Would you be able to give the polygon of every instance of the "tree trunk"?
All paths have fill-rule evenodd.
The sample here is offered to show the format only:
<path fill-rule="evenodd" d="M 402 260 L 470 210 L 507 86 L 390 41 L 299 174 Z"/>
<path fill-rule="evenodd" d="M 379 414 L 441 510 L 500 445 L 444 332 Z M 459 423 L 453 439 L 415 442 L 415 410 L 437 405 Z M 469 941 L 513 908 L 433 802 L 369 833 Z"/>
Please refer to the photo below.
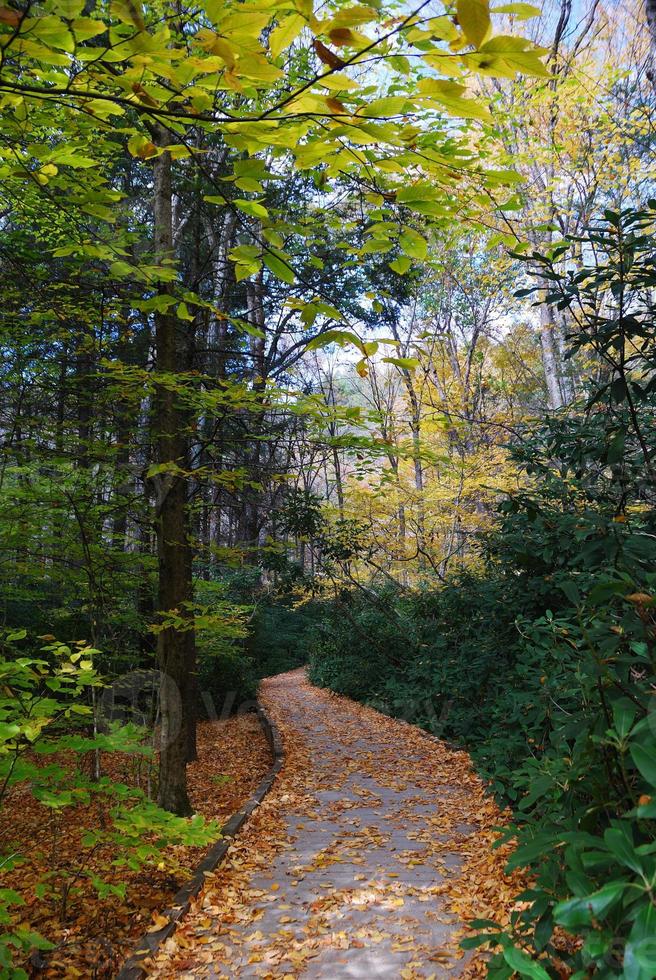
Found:
<path fill-rule="evenodd" d="M 333 464 L 335 480 L 335 487 L 337 496 L 338 508 L 340 519 L 344 519 L 344 496 L 342 474 L 338 448 L 334 446 L 332 451 L 333 457 Z"/>
<path fill-rule="evenodd" d="M 93 370 L 93 357 L 90 350 L 91 337 L 88 331 L 80 330 L 79 344 L 75 360 L 75 383 L 76 397 L 78 445 L 77 456 L 77 466 L 86 469 L 90 464 L 89 455 L 91 446 L 93 390 L 91 375 Z"/>
<path fill-rule="evenodd" d="M 656 72 L 654 64 L 656 53 L 656 0 L 645 0 L 645 17 L 648 29 L 650 41 L 650 53 L 648 59 L 647 70 L 646 74 L 653 88 L 656 88 Z"/>
<path fill-rule="evenodd" d="M 247 298 L 249 321 L 261 332 L 261 336 L 250 337 L 251 369 L 252 390 L 258 394 L 254 404 L 261 406 L 264 395 L 266 380 L 265 333 L 266 329 L 264 310 L 264 284 L 261 272 L 256 280 L 248 283 Z M 236 542 L 243 548 L 245 561 L 250 565 L 256 565 L 259 545 L 263 490 L 255 486 L 245 486 L 242 494 Z M 257 408 L 253 411 L 245 413 L 248 443 L 245 458 L 250 480 L 264 487 L 266 480 L 262 455 L 262 436 L 264 432 L 264 413 Z"/>
<path fill-rule="evenodd" d="M 189 698 L 188 656 L 189 644 L 185 630 L 170 626 L 158 633 L 158 652 L 161 674 L 161 730 L 158 804 L 179 816 L 192 813 L 187 790 L 186 767 L 189 741 L 185 712 Z M 190 615 L 188 605 L 192 600 L 191 585 L 186 484 L 184 478 L 172 471 L 164 471 L 157 479 L 156 521 L 159 583 L 159 612 L 164 615 L 174 610 L 181 615 Z M 155 313 L 156 347 L 156 371 L 169 374 L 169 386 L 157 384 L 154 401 L 155 415 L 154 422 L 158 464 L 182 467 L 186 464 L 186 451 L 182 413 L 177 402 L 178 395 L 170 386 L 170 377 L 179 367 L 177 338 L 178 320 L 167 311 Z M 156 253 L 160 262 L 173 255 L 171 160 L 169 153 L 163 153 L 154 160 L 154 236 Z M 169 294 L 170 285 L 161 281 L 159 292 Z M 160 132 L 161 142 L 166 142 L 166 135 Z"/>
<path fill-rule="evenodd" d="M 197 720 L 199 696 L 199 690 L 197 668 L 196 638 L 195 629 L 191 628 L 184 633 L 185 649 L 186 682 L 185 701 L 183 707 L 186 735 L 186 762 L 193 762 L 198 759 L 197 746 Z M 187 520 L 187 542 L 183 551 L 185 558 L 185 587 L 188 592 L 190 600 L 193 600 L 193 554 L 189 539 L 189 529 Z"/>
<path fill-rule="evenodd" d="M 409 403 L 411 415 L 409 424 L 413 446 L 413 457 L 414 479 L 417 503 L 417 542 L 419 555 L 418 560 L 418 567 L 421 573 L 425 568 L 426 562 L 426 521 L 424 491 L 424 478 L 423 465 L 421 457 L 421 443 L 420 439 L 421 425 L 421 402 L 414 388 L 412 377 L 409 371 L 403 370 L 403 376 Z"/>
<path fill-rule="evenodd" d="M 561 407 L 564 403 L 559 380 L 558 359 L 558 351 L 554 336 L 554 327 L 548 307 L 543 303 L 540 308 L 540 339 L 542 351 L 542 361 L 548 395 L 549 408 L 555 410 Z"/>

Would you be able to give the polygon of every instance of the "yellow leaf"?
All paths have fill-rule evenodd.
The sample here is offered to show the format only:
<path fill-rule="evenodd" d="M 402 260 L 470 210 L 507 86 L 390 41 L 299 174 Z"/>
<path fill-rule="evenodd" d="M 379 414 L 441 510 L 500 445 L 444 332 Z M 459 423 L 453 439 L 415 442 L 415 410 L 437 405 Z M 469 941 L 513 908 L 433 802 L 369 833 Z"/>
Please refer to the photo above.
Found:
<path fill-rule="evenodd" d="M 457 19 L 468 41 L 477 48 L 486 40 L 491 28 L 491 20 L 488 0 L 458 0 L 456 7 Z"/>
<path fill-rule="evenodd" d="M 277 58 L 285 49 L 289 47 L 299 34 L 305 25 L 305 19 L 298 14 L 291 14 L 281 20 L 277 27 L 272 31 L 269 40 L 269 49 L 272 57 Z"/>
<path fill-rule="evenodd" d="M 157 915 L 153 920 L 153 922 L 148 931 L 150 932 L 157 931 L 163 928 L 168 925 L 170 920 L 166 916 L 162 915 Z"/>
<path fill-rule="evenodd" d="M 139 31 L 143 31 L 145 27 L 141 5 L 137 0 L 113 0 L 111 7 L 111 14 L 122 22 L 131 24 L 136 27 Z"/>

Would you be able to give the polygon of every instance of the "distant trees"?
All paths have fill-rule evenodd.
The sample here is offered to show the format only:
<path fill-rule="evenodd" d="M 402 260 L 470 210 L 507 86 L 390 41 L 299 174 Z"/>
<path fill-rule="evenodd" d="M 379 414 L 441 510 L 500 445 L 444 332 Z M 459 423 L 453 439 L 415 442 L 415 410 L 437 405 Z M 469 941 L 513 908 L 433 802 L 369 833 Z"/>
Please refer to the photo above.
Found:
<path fill-rule="evenodd" d="M 314 382 L 298 384 L 304 352 L 331 342 L 354 344 L 365 361 L 374 353 L 360 338 L 363 324 L 375 326 L 380 303 L 369 298 L 394 274 L 399 297 L 412 262 L 425 256 L 430 224 L 482 216 L 473 191 L 505 186 L 512 177 L 485 167 L 478 148 L 490 114 L 450 73 L 455 61 L 464 80 L 479 70 L 545 75 L 539 52 L 527 39 L 498 45 L 487 5 L 461 0 L 456 21 L 422 6 L 406 13 L 343 3 L 327 13 L 302 2 L 216 4 L 209 0 L 182 14 L 177 4 L 97 3 L 91 12 L 81 0 L 43 6 L 15 3 L 0 10 L 0 173 L 7 201 L 0 229 L 3 293 L 2 419 L 5 459 L 0 507 L 6 520 L 0 531 L 8 620 L 41 622 L 45 632 L 76 629 L 107 650 L 108 668 L 158 662 L 163 677 L 159 801 L 166 809 L 186 814 L 185 763 L 194 754 L 195 628 L 201 620 L 195 578 L 213 579 L 226 562 L 255 563 L 275 529 L 275 512 L 312 431 L 333 411 Z M 328 441 L 338 498 L 344 497 L 341 456 Z M 385 62 L 384 76 L 371 68 Z"/>

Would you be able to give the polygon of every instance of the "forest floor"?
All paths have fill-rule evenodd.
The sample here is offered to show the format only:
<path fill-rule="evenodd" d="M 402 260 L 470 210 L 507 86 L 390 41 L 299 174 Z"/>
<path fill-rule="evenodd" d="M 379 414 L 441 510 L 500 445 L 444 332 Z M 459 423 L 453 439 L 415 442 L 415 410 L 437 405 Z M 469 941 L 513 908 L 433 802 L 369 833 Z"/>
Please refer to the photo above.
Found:
<path fill-rule="evenodd" d="M 49 811 L 34 799 L 27 784 L 18 784 L 11 789 L 0 813 L 0 853 L 15 851 L 25 856 L 12 872 L 3 872 L 1 887 L 16 889 L 26 904 L 15 908 L 14 923 L 28 926 L 55 944 L 54 951 L 33 956 L 30 964 L 23 964 L 32 976 L 42 978 L 111 978 L 144 932 L 161 925 L 157 916 L 205 855 L 207 847 L 170 847 L 162 852 L 162 868 L 145 867 L 139 871 L 111 867 L 116 855 L 110 846 L 91 852 L 80 844 L 86 831 L 103 825 L 108 804 L 101 799 L 88 806 L 70 806 Z M 189 766 L 189 793 L 195 810 L 222 824 L 247 801 L 271 765 L 271 752 L 256 714 L 241 714 L 223 721 L 200 723 L 198 733 L 198 761 Z M 141 786 L 144 774 L 135 771 L 135 758 L 117 753 L 102 756 L 102 771 L 118 782 Z M 125 898 L 99 899 L 86 873 L 95 873 L 105 880 L 126 882 Z M 51 756 L 47 760 L 65 765 L 74 761 Z"/>
<path fill-rule="evenodd" d="M 231 846 L 225 861 L 211 877 L 183 923 L 148 966 L 150 976 L 160 978 L 331 978 L 418 978 L 483 975 L 484 961 L 461 952 L 459 942 L 472 918 L 490 917 L 507 922 L 522 879 L 504 875 L 508 846 L 492 850 L 503 817 L 473 771 L 467 753 L 451 749 L 412 726 L 310 685 L 301 670 L 265 680 L 260 698 L 283 735 L 285 766 L 269 794 Z"/>

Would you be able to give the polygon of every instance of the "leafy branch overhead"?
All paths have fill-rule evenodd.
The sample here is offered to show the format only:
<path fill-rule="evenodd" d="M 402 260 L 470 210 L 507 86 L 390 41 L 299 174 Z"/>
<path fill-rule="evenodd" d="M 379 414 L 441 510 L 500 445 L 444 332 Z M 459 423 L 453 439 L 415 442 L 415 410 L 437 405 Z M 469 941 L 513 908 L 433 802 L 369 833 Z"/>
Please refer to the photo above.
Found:
<path fill-rule="evenodd" d="M 293 256 L 284 249 L 284 215 L 267 204 L 267 188 L 281 177 L 276 162 L 291 156 L 299 172 L 320 170 L 322 198 L 337 180 L 357 180 L 365 187 L 373 210 L 393 219 L 373 224 L 367 248 L 390 249 L 395 241 L 408 259 L 422 257 L 421 237 L 406 222 L 439 222 L 456 210 L 481 208 L 476 199 L 512 179 L 512 175 L 486 169 L 476 151 L 476 136 L 444 121 L 449 116 L 493 124 L 484 99 L 470 93 L 470 78 L 481 76 L 549 75 L 541 59 L 546 50 L 521 37 L 493 33 L 494 12 L 484 3 L 462 0 L 454 15 L 433 16 L 426 3 L 394 17 L 384 7 L 340 4 L 329 14 L 317 17 L 308 3 L 284 1 L 263 7 L 255 1 L 230 5 L 207 2 L 181 20 L 156 7 L 117 2 L 97 6 L 91 18 L 81 2 L 45 4 L 45 9 L 6 7 L 0 21 L 0 95 L 9 139 L 16 147 L 0 168 L 0 175 L 14 182 L 37 180 L 58 196 L 73 179 L 82 211 L 114 224 L 122 196 L 96 173 L 79 175 L 75 171 L 104 167 L 125 141 L 134 157 L 148 162 L 167 152 L 175 160 L 193 159 L 221 192 L 204 195 L 210 205 L 233 208 L 248 238 L 234 253 L 238 278 L 250 277 L 264 264 L 273 276 L 291 285 L 297 280 Z M 107 233 L 104 242 L 81 242 L 78 255 L 110 261 L 116 275 L 144 281 L 173 276 L 173 270 L 135 266 L 121 240 Z M 235 154 L 231 172 L 216 182 L 205 143 L 218 135 Z M 30 140 L 23 122 L 29 116 L 34 128 L 56 111 L 59 135 L 54 144 Z M 539 11 L 522 3 L 498 7 L 498 14 L 534 17 Z M 377 79 L 384 70 L 389 95 L 381 95 Z M 391 266 L 402 275 L 407 259 L 396 256 Z M 240 198 L 231 188 L 260 196 Z M 323 203 L 315 203 L 318 221 Z"/>

